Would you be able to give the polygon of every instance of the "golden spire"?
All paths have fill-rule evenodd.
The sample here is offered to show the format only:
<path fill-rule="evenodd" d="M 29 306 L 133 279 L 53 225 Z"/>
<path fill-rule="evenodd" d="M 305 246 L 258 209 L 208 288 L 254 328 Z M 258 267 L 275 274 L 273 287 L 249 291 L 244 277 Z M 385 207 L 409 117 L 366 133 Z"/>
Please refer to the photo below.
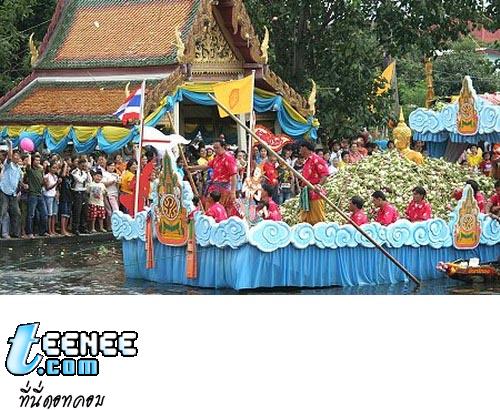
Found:
<path fill-rule="evenodd" d="M 309 108 L 310 111 L 313 116 L 316 114 L 317 91 L 317 86 L 314 80 L 312 79 L 311 78 L 312 85 L 312 89 L 308 100 Z"/>
<path fill-rule="evenodd" d="M 268 64 L 269 59 L 269 55 L 268 52 L 269 48 L 270 36 L 268 28 L 264 25 L 265 33 L 264 38 L 261 45 L 261 51 L 263 59 L 265 64 Z"/>
<path fill-rule="evenodd" d="M 403 111 L 401 107 L 400 112 L 399 122 L 397 126 L 393 131 L 393 135 L 395 143 L 397 149 L 401 151 L 409 148 L 411 140 L 412 131 L 411 130 L 406 123 Z"/>
<path fill-rule="evenodd" d="M 29 38 L 29 46 L 31 57 L 31 66 L 33 67 L 35 66 L 37 62 L 39 57 L 39 53 L 38 49 L 35 44 L 33 40 L 34 34 L 36 33 L 32 33 Z"/>

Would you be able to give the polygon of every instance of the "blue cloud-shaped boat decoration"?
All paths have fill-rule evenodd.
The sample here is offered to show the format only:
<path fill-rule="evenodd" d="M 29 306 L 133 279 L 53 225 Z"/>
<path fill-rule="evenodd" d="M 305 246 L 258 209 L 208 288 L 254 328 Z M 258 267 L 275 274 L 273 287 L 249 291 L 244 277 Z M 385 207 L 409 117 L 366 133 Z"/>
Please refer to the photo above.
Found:
<path fill-rule="evenodd" d="M 359 246 L 370 248 L 375 247 L 351 225 L 339 225 L 335 223 L 320 223 L 314 226 L 307 224 L 299 224 L 292 227 L 283 222 L 264 221 L 251 228 L 243 220 L 233 217 L 217 225 L 212 217 L 198 215 L 195 222 L 197 243 L 203 247 L 214 246 L 218 248 L 229 247 L 236 250 L 247 243 L 267 253 L 288 247 L 290 244 L 299 249 L 305 249 L 311 246 L 315 246 L 322 249 L 333 249 Z M 383 226 L 377 223 L 371 223 L 363 226 L 364 230 L 380 244 L 392 248 L 429 246 L 435 249 L 445 248 L 453 246 L 453 225 L 457 217 L 456 213 L 452 213 L 450 223 L 440 219 L 433 219 L 423 222 L 412 223 L 407 220 L 400 220 L 389 226 Z M 136 220 L 120 212 L 115 212 L 112 217 L 112 226 L 115 237 L 121 240 L 130 240 L 139 239 L 145 242 L 145 229 L 147 212 L 138 213 Z M 480 218 L 482 227 L 481 244 L 492 246 L 500 244 L 500 223 L 488 216 L 483 214 Z"/>

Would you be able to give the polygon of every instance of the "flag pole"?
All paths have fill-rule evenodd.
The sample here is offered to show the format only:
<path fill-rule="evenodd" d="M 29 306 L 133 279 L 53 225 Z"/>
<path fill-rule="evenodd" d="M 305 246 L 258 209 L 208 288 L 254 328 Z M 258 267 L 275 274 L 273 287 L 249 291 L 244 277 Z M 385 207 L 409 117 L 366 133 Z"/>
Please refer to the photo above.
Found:
<path fill-rule="evenodd" d="M 136 175 L 135 191 L 134 200 L 134 215 L 138 212 L 139 204 L 140 177 L 141 173 L 142 149 L 144 130 L 144 115 L 146 92 L 146 80 L 142 81 L 141 94 L 140 120 L 140 130 L 139 146 L 137 156 L 137 161 L 138 163 Z"/>
<path fill-rule="evenodd" d="M 396 259 L 388 252 L 376 241 L 370 236 L 333 202 L 320 191 L 316 191 L 316 187 L 312 184 L 284 160 L 281 156 L 274 152 L 270 146 L 253 131 L 235 115 L 224 104 L 219 101 L 212 95 L 208 94 L 209 97 L 223 110 L 235 121 L 239 124 L 249 133 L 262 145 L 271 153 L 271 152 L 300 180 L 310 189 L 317 192 L 320 196 L 323 199 L 338 213 L 349 223 L 363 236 L 379 250 L 393 263 L 410 279 L 418 286 L 420 286 L 420 281 L 410 272 Z"/>
<path fill-rule="evenodd" d="M 253 132 L 255 130 L 254 111 L 254 104 L 255 82 L 255 70 L 252 70 L 252 76 L 253 78 L 252 83 L 253 87 L 251 97 L 252 95 L 252 101 L 250 115 L 250 127 Z M 253 141 L 252 136 L 250 133 L 248 136 L 248 142 L 247 165 L 247 178 L 251 178 L 251 163 L 252 155 Z"/>

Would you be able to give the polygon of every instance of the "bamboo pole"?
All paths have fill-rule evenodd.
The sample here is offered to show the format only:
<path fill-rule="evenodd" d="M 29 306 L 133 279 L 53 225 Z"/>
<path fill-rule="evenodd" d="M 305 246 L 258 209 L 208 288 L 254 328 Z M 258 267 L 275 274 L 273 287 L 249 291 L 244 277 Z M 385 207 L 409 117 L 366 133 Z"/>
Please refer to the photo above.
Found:
<path fill-rule="evenodd" d="M 197 188 L 192 175 L 188 168 L 189 166 L 182 146 L 179 143 L 178 147 L 181 157 L 185 167 L 185 171 L 187 174 L 190 184 L 195 195 L 200 199 L 199 202 L 200 208 L 203 213 L 205 212 L 198 189 Z M 172 116 L 169 111 L 167 114 L 176 134 L 179 135 L 179 131 L 176 126 L 173 120 Z"/>
<path fill-rule="evenodd" d="M 278 154 L 274 152 L 270 146 L 243 123 L 222 103 L 216 99 L 213 95 L 208 94 L 211 99 L 220 107 L 231 116 L 231 118 L 237 122 L 273 155 L 274 155 L 285 164 L 290 171 L 300 180 L 311 189 L 318 193 L 331 207 L 349 223 L 362 235 L 380 251 L 386 257 L 394 264 L 410 279 L 418 286 L 420 286 L 420 281 L 397 260 L 372 238 L 358 225 L 355 222 L 320 191 L 314 186 L 296 170 L 284 161 Z"/>

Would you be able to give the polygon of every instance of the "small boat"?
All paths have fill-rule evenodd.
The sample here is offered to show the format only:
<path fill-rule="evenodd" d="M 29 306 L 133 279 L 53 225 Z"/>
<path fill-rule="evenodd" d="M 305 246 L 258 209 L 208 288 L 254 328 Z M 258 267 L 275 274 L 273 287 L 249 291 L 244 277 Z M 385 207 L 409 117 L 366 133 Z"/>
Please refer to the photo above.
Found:
<path fill-rule="evenodd" d="M 480 264 L 478 258 L 474 258 L 468 261 L 461 259 L 451 262 L 440 262 L 437 267 L 437 269 L 444 272 L 452 279 L 459 280 L 471 283 L 500 281 L 500 260 L 495 262 L 488 262 Z"/>

